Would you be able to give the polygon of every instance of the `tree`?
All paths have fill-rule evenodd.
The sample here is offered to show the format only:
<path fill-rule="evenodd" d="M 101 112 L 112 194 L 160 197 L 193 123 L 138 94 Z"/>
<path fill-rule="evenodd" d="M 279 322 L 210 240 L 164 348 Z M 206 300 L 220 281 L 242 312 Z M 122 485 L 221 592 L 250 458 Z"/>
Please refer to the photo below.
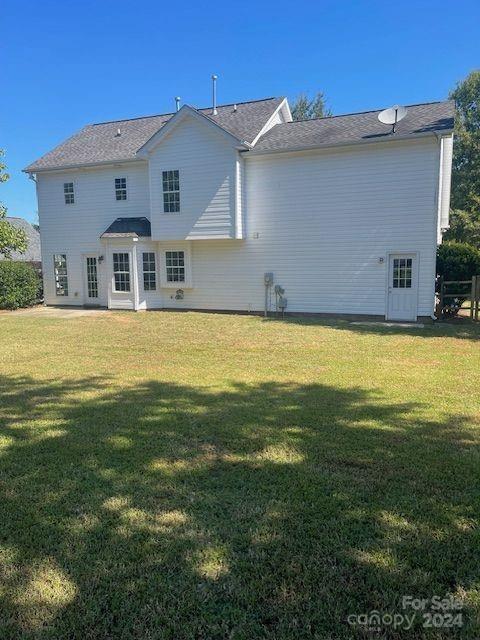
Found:
<path fill-rule="evenodd" d="M 0 256 L 6 258 L 10 258 L 13 251 L 23 253 L 26 251 L 28 244 L 26 235 L 24 231 L 13 226 L 6 219 L 7 209 L 0 201 Z M 4 150 L 0 150 L 0 183 L 6 182 L 9 178 L 9 174 L 5 172 L 6 165 L 1 160 L 4 154 Z"/>
<path fill-rule="evenodd" d="M 322 92 L 318 92 L 311 100 L 305 93 L 300 94 L 297 99 L 293 103 L 292 110 L 292 117 L 294 121 L 313 119 L 320 118 L 332 115 L 331 111 L 326 105 L 326 100 L 324 95 Z"/>
<path fill-rule="evenodd" d="M 480 250 L 468 244 L 455 242 L 444 242 L 438 247 L 437 254 L 437 274 L 446 280 L 451 281 L 463 281 L 470 280 L 472 276 L 480 274 Z"/>
<path fill-rule="evenodd" d="M 468 242 L 480 248 L 480 70 L 471 72 L 451 93 L 449 97 L 455 101 L 456 110 L 454 151 L 452 171 L 452 186 L 451 205 L 453 210 L 451 217 L 451 229 L 447 232 L 446 239 Z"/>

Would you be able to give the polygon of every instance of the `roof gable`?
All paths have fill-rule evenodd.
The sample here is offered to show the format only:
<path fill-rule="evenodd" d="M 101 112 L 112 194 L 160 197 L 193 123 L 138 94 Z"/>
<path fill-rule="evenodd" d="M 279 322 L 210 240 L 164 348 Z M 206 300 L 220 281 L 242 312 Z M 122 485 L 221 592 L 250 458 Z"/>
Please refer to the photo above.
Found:
<path fill-rule="evenodd" d="M 46 154 L 28 166 L 24 171 L 33 172 L 45 170 L 63 169 L 102 164 L 137 160 L 137 151 L 176 114 L 171 113 L 134 119 L 106 122 L 88 125 Z M 212 108 L 194 110 L 206 117 L 237 139 L 251 143 L 262 129 L 267 121 L 283 102 L 283 98 L 269 98 L 257 101 L 217 106 L 217 115 L 212 115 Z"/>
<path fill-rule="evenodd" d="M 184 105 L 175 115 L 166 122 L 164 126 L 160 129 L 137 151 L 137 155 L 141 157 L 145 157 L 159 145 L 163 141 L 165 137 L 170 135 L 174 130 L 178 126 L 188 118 L 192 118 L 224 136 L 237 146 L 241 145 L 244 148 L 249 148 L 250 145 L 246 142 L 241 140 L 219 125 L 214 119 L 199 111 L 189 105 Z"/>

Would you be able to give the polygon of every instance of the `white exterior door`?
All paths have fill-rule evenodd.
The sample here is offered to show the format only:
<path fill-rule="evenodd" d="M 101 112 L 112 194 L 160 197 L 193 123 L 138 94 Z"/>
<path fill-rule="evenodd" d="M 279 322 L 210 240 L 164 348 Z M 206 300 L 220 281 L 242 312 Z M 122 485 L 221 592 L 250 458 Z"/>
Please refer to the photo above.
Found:
<path fill-rule="evenodd" d="M 387 319 L 391 320 L 414 321 L 417 319 L 417 278 L 418 260 L 416 254 L 411 254 L 390 254 L 389 261 Z"/>
<path fill-rule="evenodd" d="M 95 305 L 99 304 L 99 289 L 98 266 L 98 260 L 97 255 L 83 255 L 84 266 L 84 280 L 85 304 L 90 304 Z"/>

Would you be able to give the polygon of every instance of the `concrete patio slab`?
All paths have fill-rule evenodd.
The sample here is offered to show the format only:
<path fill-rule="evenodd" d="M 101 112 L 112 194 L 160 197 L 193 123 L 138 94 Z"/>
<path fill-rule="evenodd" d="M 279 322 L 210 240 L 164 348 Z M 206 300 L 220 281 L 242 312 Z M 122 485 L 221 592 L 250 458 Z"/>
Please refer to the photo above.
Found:
<path fill-rule="evenodd" d="M 3 315 L 16 316 L 21 316 L 54 318 L 71 319 L 86 316 L 96 316 L 108 313 L 110 312 L 106 309 L 90 308 L 83 308 L 49 307 L 41 305 L 24 309 L 20 309 L 13 311 L 0 311 L 0 319 Z"/>

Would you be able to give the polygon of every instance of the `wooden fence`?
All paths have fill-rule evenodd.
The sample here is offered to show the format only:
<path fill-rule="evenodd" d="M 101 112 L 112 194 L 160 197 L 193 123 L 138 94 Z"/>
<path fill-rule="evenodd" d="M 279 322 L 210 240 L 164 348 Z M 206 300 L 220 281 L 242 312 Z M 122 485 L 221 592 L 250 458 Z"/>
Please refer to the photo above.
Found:
<path fill-rule="evenodd" d="M 480 275 L 475 275 L 471 280 L 459 281 L 446 281 L 441 277 L 438 282 L 438 298 L 437 317 L 440 319 L 456 316 L 460 310 L 468 310 L 471 319 L 478 321 L 480 314 Z"/>

